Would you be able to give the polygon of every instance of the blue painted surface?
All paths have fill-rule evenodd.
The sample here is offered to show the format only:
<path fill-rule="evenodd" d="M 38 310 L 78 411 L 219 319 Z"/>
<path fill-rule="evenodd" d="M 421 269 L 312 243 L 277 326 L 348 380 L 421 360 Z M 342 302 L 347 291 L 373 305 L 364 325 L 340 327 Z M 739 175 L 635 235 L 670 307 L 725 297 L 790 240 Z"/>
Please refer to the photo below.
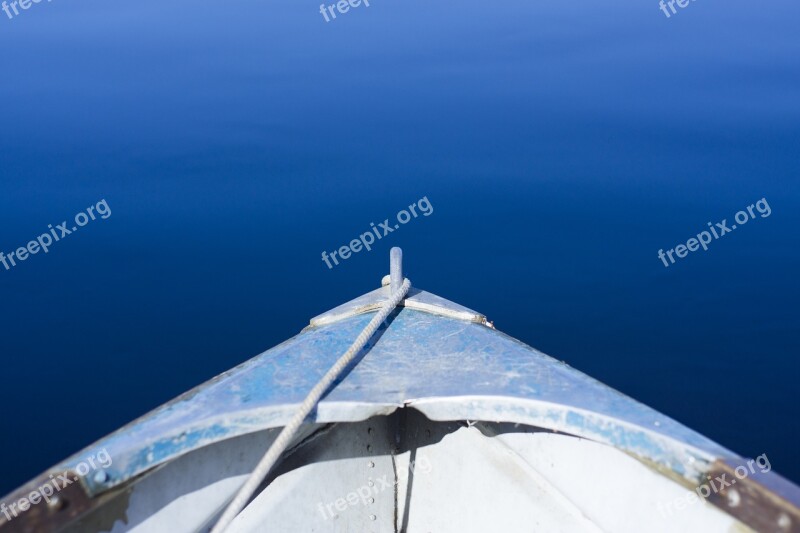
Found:
<path fill-rule="evenodd" d="M 314 1 L 109 3 L 90 1 L 39 3 L 15 20 L 0 19 L 0 103 L 0 250 L 7 253 L 105 197 L 113 213 L 10 271 L 0 270 L 1 397 L 0 456 L 5 459 L 2 493 L 161 403 L 297 333 L 311 317 L 378 286 L 391 245 L 404 247 L 408 275 L 417 285 L 486 314 L 503 330 L 696 429 L 744 456 L 768 455 L 774 470 L 800 481 L 797 378 L 800 373 L 798 323 L 800 119 L 800 39 L 796 31 L 800 6 L 789 0 L 770 2 L 699 0 L 668 20 L 653 1 L 539 3 L 514 0 L 504 3 L 376 0 L 326 25 Z M 773 210 L 668 269 L 655 256 L 763 197 Z M 336 249 L 425 195 L 435 209 L 329 271 L 319 255 Z"/>
<path fill-rule="evenodd" d="M 368 351 L 358 356 L 357 363 L 318 404 L 313 418 L 317 423 L 356 422 L 409 405 L 438 420 L 482 420 L 530 425 L 588 438 L 619 448 L 692 480 L 700 475 L 697 469 L 718 459 L 738 460 L 735 455 L 693 431 L 557 361 L 485 325 L 403 308 L 378 332 Z M 107 471 L 109 479 L 99 483 L 87 480 L 93 491 L 102 492 L 192 450 L 239 435 L 285 425 L 309 391 L 346 350 L 375 313 L 355 315 L 327 325 L 312 328 L 153 413 L 82 452 L 54 471 L 62 471 L 103 449 L 116 460 Z"/>

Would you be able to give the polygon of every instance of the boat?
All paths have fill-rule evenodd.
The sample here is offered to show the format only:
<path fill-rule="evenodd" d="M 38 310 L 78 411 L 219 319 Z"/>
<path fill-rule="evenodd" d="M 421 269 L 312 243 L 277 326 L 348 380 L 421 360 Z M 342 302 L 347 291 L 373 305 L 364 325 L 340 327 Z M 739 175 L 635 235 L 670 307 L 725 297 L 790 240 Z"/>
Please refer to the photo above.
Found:
<path fill-rule="evenodd" d="M 199 386 L 75 454 L 0 500 L 0 532 L 305 532 L 689 532 L 800 532 L 800 488 L 773 472 L 767 456 L 744 458 L 689 428 L 496 329 L 485 315 L 415 287 L 402 275 L 402 252 L 393 248 L 390 272 L 376 289 L 316 317 L 298 335 Z M 266 469 L 261 467 L 271 451 L 274 459 Z M 331 374 L 351 351 L 353 357 Z M 318 396 L 308 393 L 322 387 Z"/>

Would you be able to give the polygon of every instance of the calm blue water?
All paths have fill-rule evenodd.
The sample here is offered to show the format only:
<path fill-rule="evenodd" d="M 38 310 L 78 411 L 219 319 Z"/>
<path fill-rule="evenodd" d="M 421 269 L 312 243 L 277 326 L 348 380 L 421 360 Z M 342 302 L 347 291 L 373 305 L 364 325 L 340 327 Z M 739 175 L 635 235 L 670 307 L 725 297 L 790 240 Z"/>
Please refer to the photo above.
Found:
<path fill-rule="evenodd" d="M 770 2 L 699 0 L 667 19 L 654 0 L 590 2 L 372 0 L 326 24 L 315 0 L 72 2 L 37 3 L 11 20 L 0 11 L 0 250 L 8 253 L 105 198 L 111 212 L 8 271 L 1 267 L 0 426 L 1 494 L 157 405 L 297 333 L 312 316 L 378 286 L 392 245 L 404 247 L 408 274 L 416 285 L 488 314 L 498 328 L 645 402 L 743 455 L 767 454 L 774 470 L 800 482 L 799 438 L 800 318 L 800 188 L 800 3 L 788 0 Z M 426 195 L 434 209 L 331 270 L 320 258 Z M 665 269 L 656 252 L 670 249 L 764 197 L 772 210 Z"/>

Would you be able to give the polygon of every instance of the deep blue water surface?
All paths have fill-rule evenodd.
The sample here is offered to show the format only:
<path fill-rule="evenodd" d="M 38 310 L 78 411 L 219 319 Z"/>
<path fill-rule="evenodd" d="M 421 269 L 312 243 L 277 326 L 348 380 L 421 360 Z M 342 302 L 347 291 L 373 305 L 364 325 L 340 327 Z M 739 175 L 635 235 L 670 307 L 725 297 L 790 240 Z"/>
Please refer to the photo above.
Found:
<path fill-rule="evenodd" d="M 387 270 L 390 246 L 404 247 L 408 274 L 416 285 L 485 313 L 503 330 L 711 437 L 744 456 L 767 454 L 774 470 L 800 482 L 798 379 L 800 375 L 800 187 L 800 5 L 795 1 L 698 0 L 667 19 L 655 0 L 589 1 L 372 0 L 326 24 L 316 0 L 123 2 L 54 0 L 37 4 L 10 20 L 0 11 L 0 246 L 5 255 L 104 198 L 112 212 L 8 270 L 0 266 L 0 450 L 2 494 L 134 418 L 300 331 L 312 316 L 376 287 Z M 434 209 L 330 270 L 321 258 L 424 196 Z M 666 269 L 657 254 L 685 241 L 764 197 L 771 216 L 757 217 Z"/>

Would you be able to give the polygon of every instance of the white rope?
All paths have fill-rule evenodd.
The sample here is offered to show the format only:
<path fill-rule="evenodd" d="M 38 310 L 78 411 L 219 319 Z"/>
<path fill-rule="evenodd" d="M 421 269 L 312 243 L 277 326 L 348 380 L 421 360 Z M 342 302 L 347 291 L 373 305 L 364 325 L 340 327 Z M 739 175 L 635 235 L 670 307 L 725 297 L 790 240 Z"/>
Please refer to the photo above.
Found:
<path fill-rule="evenodd" d="M 222 533 L 244 507 L 285 450 L 291 443 L 297 431 L 310 412 L 314 409 L 322 396 L 374 334 L 383 322 L 406 295 L 411 285 L 410 281 L 406 278 L 401 286 L 382 307 L 356 339 L 349 348 L 314 387 L 302 403 L 293 417 L 283 429 L 224 512 L 210 533 Z"/>

